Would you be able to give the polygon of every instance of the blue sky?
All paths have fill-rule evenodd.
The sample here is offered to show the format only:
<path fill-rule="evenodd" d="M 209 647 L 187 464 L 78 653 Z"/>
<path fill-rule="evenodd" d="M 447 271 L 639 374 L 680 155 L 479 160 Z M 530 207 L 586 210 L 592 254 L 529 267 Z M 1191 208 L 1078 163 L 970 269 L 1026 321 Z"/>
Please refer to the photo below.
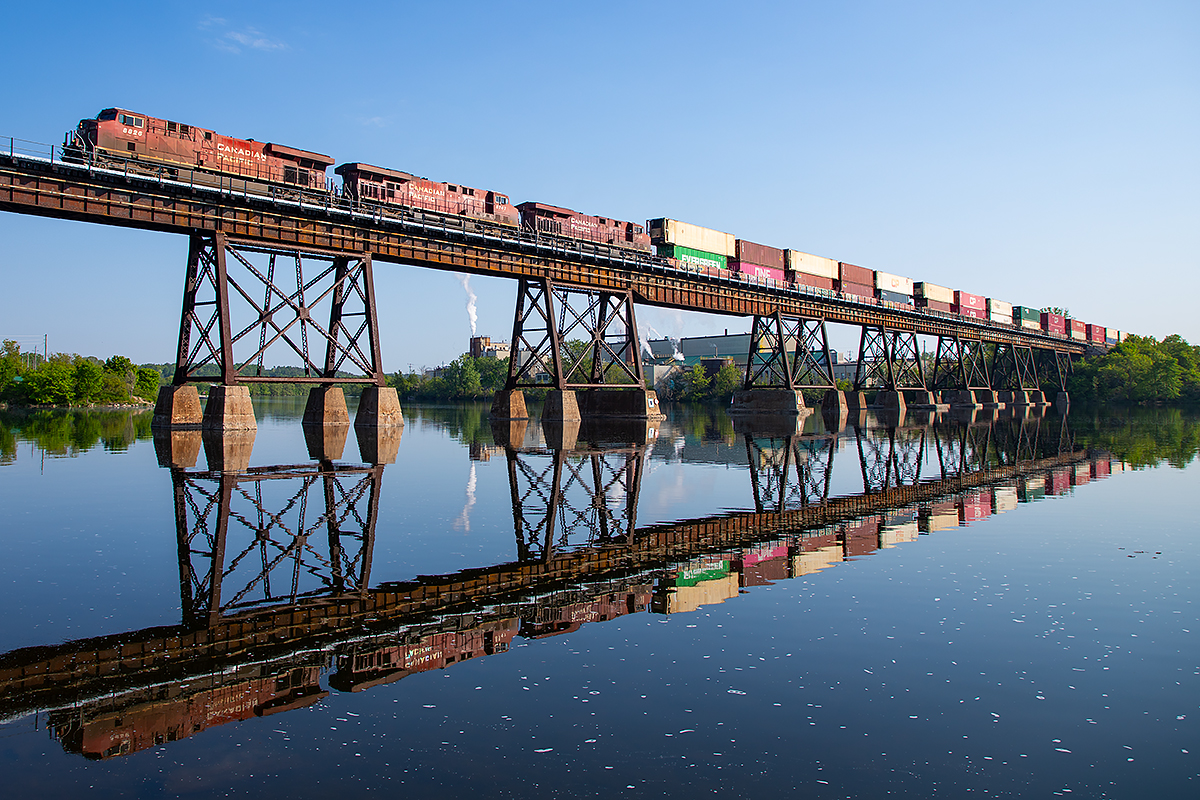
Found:
<path fill-rule="evenodd" d="M 791 247 L 1020 304 L 1065 306 L 1081 319 L 1135 332 L 1200 338 L 1200 6 L 1194 3 L 1014 2 L 1002 3 L 353 3 L 123 3 L 101 14 L 93 3 L 6 8 L 6 46 L 0 53 L 0 135 L 54 143 L 80 119 L 113 104 L 250 138 L 330 153 L 340 162 L 365 161 L 620 219 L 672 216 L 780 247 Z M 183 237 L 0 214 L 1 337 L 50 335 L 50 350 L 161 361 L 173 358 L 187 245 Z M 381 264 L 376 273 L 386 369 L 437 364 L 464 352 L 469 332 L 464 292 L 455 274 Z M 515 291 L 513 282 L 475 277 L 480 333 L 508 339 Z M 749 321 L 642 308 L 638 321 L 662 334 L 689 335 L 748 330 Z M 840 327 L 835 344 L 847 350 L 857 334 Z"/>

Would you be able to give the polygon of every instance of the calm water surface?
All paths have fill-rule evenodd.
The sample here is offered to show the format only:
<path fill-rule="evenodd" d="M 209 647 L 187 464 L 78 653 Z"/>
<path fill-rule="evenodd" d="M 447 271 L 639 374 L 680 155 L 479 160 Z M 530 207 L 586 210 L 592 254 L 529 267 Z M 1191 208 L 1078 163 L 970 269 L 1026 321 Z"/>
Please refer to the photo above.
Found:
<path fill-rule="evenodd" d="M 489 426 L 483 407 L 408 407 L 401 437 L 305 437 L 298 403 L 260 403 L 256 437 L 152 439 L 145 413 L 0 414 L 0 762 L 7 795 L 327 797 L 349 792 L 450 796 L 953 796 L 1198 797 L 1200 693 L 1197 419 L 1174 412 L 1075 411 L 1070 417 L 824 420 L 817 416 L 789 429 L 774 421 L 733 422 L 721 412 L 677 410 L 659 426 Z"/>

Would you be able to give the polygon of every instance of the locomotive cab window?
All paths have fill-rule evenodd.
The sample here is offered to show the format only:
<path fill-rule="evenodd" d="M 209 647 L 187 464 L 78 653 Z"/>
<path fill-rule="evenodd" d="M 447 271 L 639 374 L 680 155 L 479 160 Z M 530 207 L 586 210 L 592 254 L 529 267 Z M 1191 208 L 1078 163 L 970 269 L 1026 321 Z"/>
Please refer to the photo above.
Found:
<path fill-rule="evenodd" d="M 288 183 L 296 183 L 298 175 L 297 170 L 294 166 L 285 166 L 284 171 L 284 181 Z"/>
<path fill-rule="evenodd" d="M 110 109 L 102 112 L 98 115 L 98 121 L 116 121 L 118 112 L 114 109 Z"/>
<path fill-rule="evenodd" d="M 144 128 L 144 120 L 143 118 L 122 114 L 119 119 L 120 123 L 127 126 L 139 128 Z"/>

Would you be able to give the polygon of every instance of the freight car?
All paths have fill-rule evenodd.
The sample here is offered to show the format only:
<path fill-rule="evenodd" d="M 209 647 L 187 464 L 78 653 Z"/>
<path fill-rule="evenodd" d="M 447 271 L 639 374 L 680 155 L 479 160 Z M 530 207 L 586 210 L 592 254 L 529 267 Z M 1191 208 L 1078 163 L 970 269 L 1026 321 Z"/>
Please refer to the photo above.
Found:
<path fill-rule="evenodd" d="M 506 194 L 447 183 L 438 183 L 404 172 L 357 162 L 341 164 L 333 171 L 343 179 L 343 194 L 353 200 L 371 202 L 388 206 L 405 206 L 496 222 L 504 225 L 517 226 L 520 216 Z"/>
<path fill-rule="evenodd" d="M 229 176 L 251 180 L 249 191 L 266 190 L 268 184 L 280 184 L 301 189 L 323 191 L 328 189 L 326 170 L 335 162 L 329 156 L 274 143 L 228 137 L 211 130 L 157 118 L 119 108 L 108 108 L 92 119 L 81 120 L 75 130 L 67 134 L 64 146 L 64 158 L 90 158 L 101 164 L 145 165 L 152 170 L 166 169 L 170 177 L 196 183 L 217 184 L 216 176 Z"/>
<path fill-rule="evenodd" d="M 526 202 L 518 205 L 522 227 L 528 231 L 596 242 L 648 252 L 652 250 L 649 236 L 642 225 L 601 217 L 586 215 L 572 210 L 535 202 Z"/>

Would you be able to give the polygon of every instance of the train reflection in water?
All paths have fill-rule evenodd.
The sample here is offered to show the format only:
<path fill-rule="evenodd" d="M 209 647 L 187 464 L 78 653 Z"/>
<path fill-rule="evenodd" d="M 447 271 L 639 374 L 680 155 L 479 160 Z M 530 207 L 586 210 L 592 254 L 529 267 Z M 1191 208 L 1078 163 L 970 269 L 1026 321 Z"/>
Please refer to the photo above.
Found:
<path fill-rule="evenodd" d="M 370 566 L 384 465 L 377 454 L 395 447 L 359 443 L 365 464 L 342 464 L 338 444 L 311 440 L 312 464 L 249 469 L 247 442 L 203 441 L 209 469 L 196 469 L 198 442 L 156 442 L 174 491 L 183 617 L 181 625 L 14 651 L 0 656 L 0 718 L 39 713 L 64 749 L 95 759 L 119 756 L 191 736 L 212 726 L 312 705 L 333 691 L 359 691 L 478 657 L 506 652 L 517 637 L 537 639 L 638 612 L 681 613 L 734 598 L 740 590 L 803 576 L 949 528 L 969 525 L 1124 468 L 1105 454 L 1076 449 L 1066 416 L 993 419 L 923 419 L 741 424 L 716 443 L 689 450 L 654 427 L 587 429 L 496 427 L 496 445 L 471 447 L 471 458 L 506 458 L 512 502 L 517 561 L 414 581 L 370 585 Z M 650 458 L 715 460 L 747 467 L 754 510 L 671 524 L 636 526 L 636 511 L 645 462 Z M 834 461 L 851 454 L 862 492 L 831 497 Z"/>

